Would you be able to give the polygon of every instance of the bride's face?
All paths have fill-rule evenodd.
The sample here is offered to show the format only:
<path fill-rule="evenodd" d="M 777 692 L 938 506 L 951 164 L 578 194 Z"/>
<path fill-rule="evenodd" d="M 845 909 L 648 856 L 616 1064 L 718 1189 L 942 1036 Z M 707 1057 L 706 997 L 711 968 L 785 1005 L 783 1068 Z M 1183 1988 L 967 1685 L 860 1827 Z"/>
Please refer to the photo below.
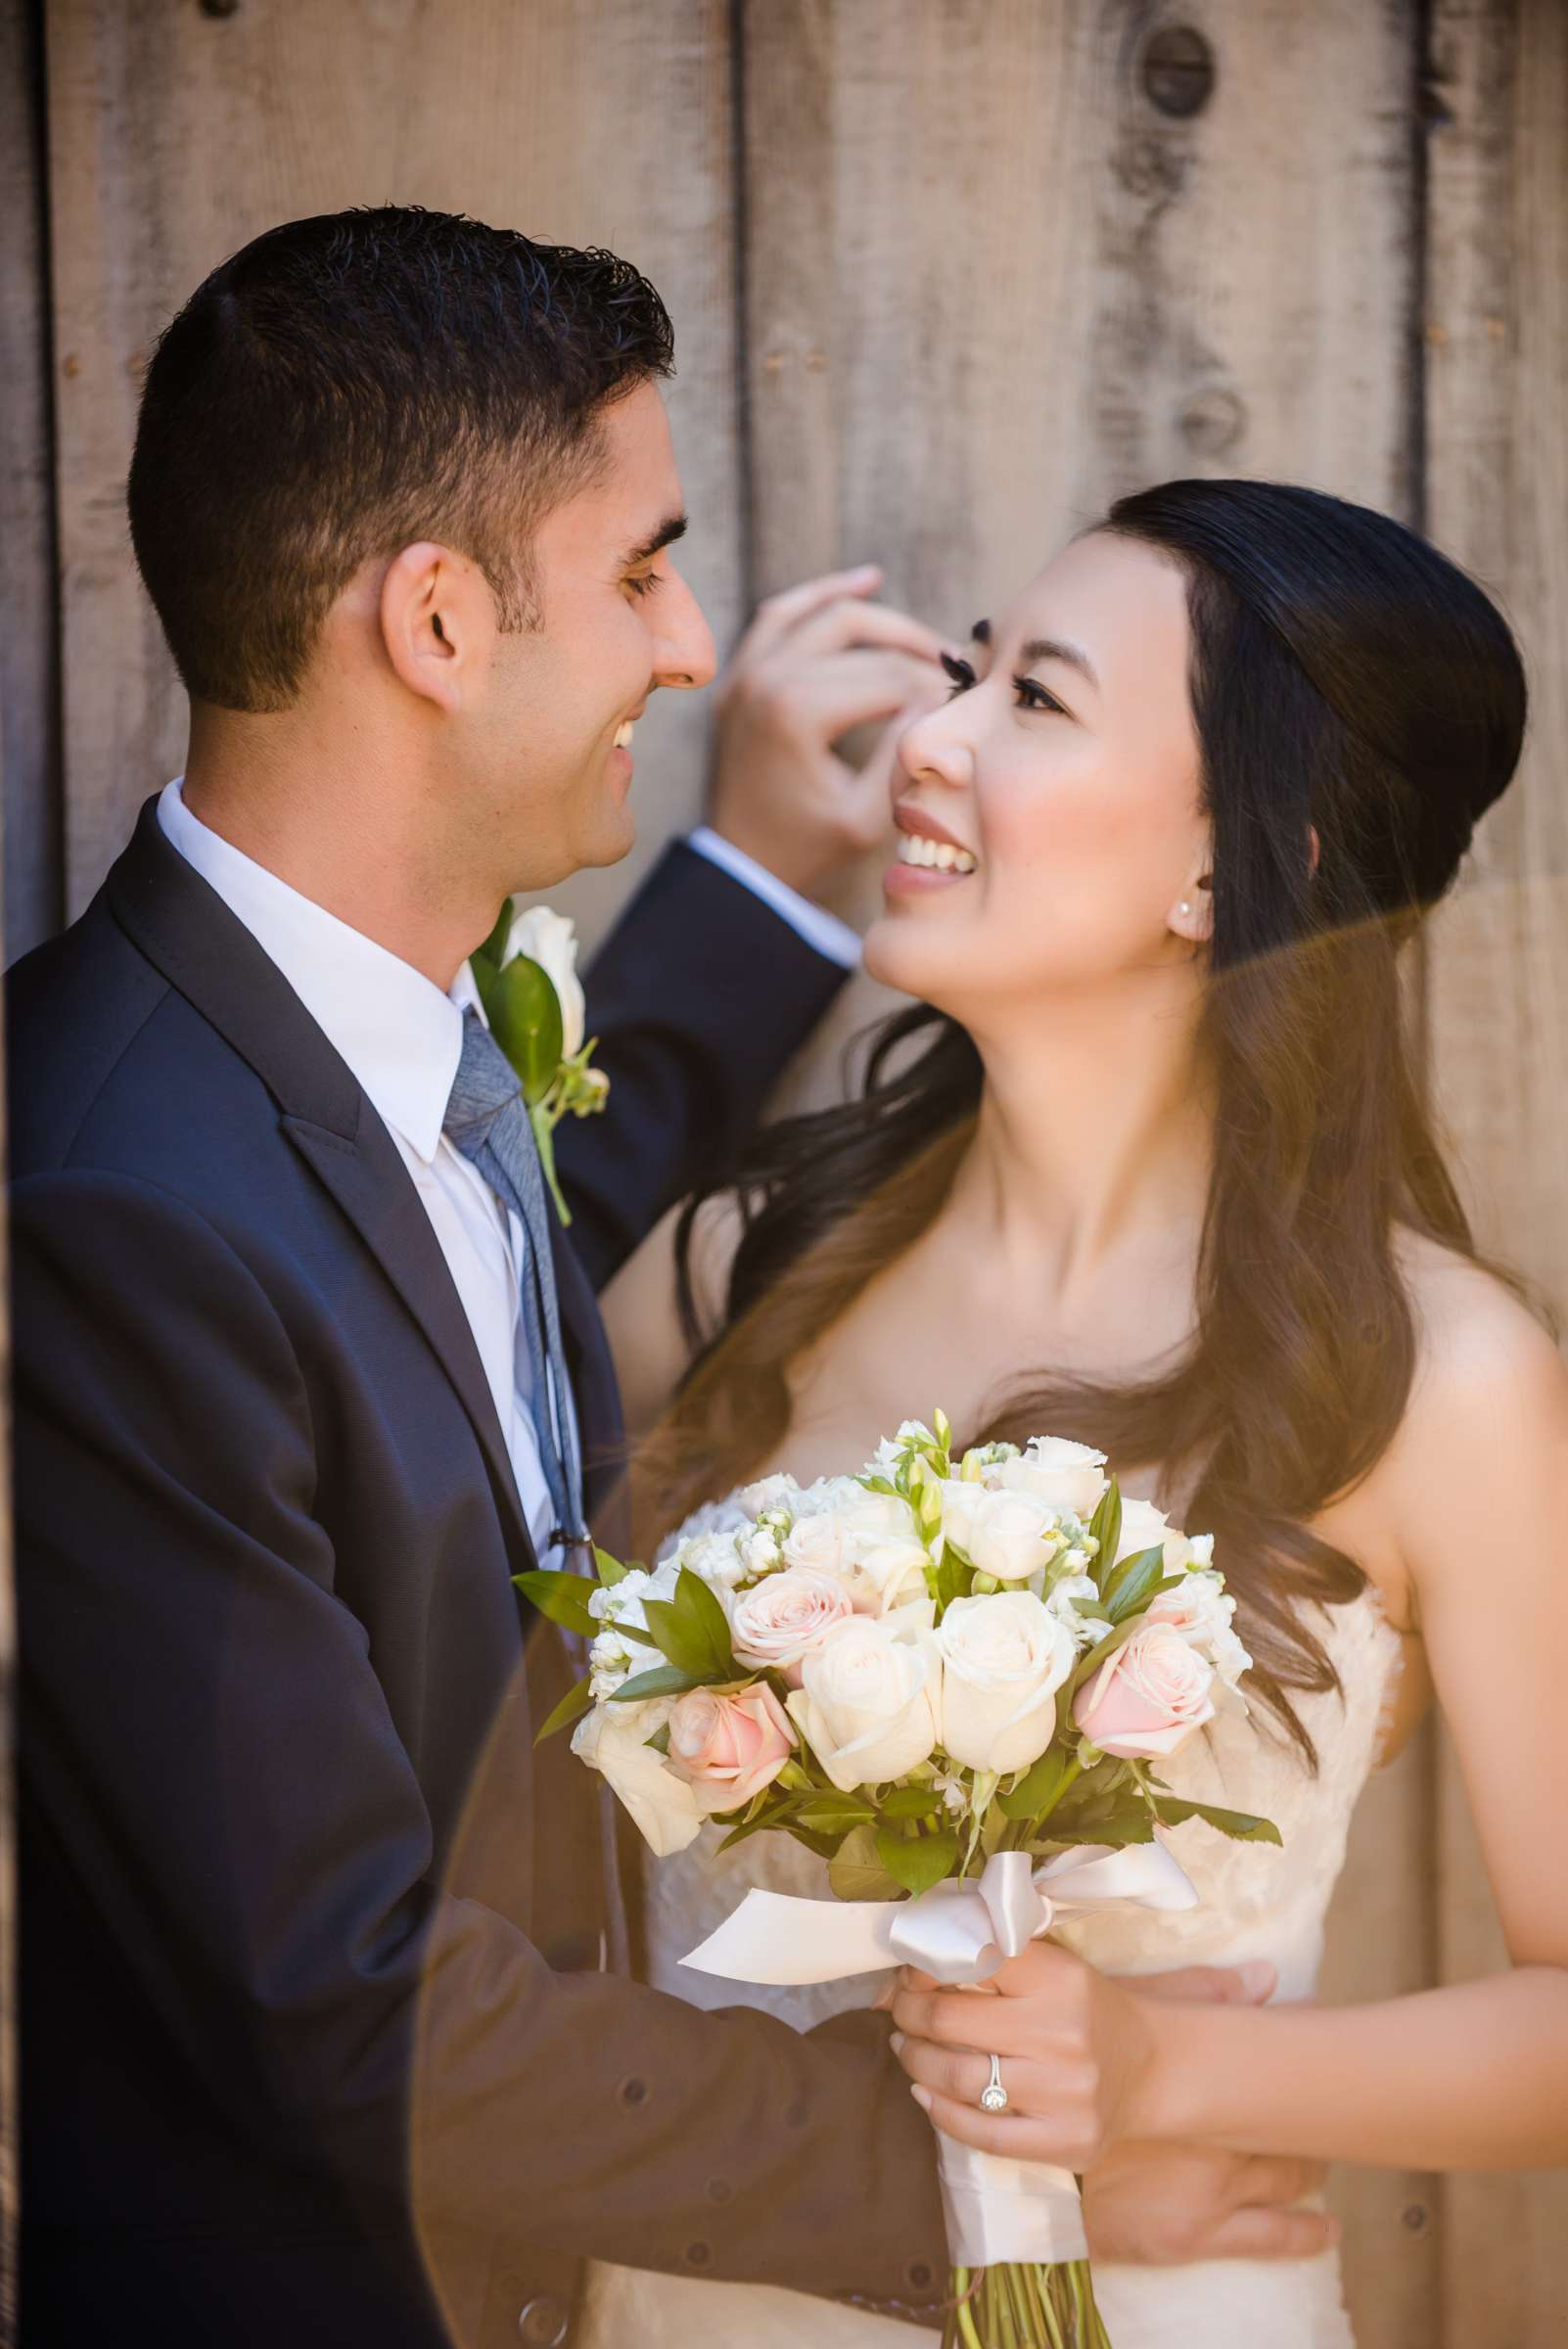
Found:
<path fill-rule="evenodd" d="M 1188 961 L 1209 924 L 1208 825 L 1200 807 L 1199 752 L 1188 689 L 1189 631 L 1184 575 L 1150 547 L 1098 532 L 1074 543 L 1042 572 L 1004 614 L 980 627 L 970 653 L 974 680 L 958 682 L 946 704 L 915 720 L 900 737 L 893 786 L 900 856 L 884 877 L 885 907 L 867 936 L 865 961 L 872 974 L 984 1031 L 1011 1004 L 1037 1011 L 1041 995 L 1091 987 L 1165 961 Z M 908 860 L 930 854 L 931 840 L 955 844 L 972 871 Z"/>

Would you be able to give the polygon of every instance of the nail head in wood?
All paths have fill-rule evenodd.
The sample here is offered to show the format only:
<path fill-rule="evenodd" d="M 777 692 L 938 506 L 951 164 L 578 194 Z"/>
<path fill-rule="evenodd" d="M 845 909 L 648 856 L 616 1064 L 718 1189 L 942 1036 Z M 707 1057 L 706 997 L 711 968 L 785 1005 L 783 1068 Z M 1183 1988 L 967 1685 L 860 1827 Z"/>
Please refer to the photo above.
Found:
<path fill-rule="evenodd" d="M 1214 51 L 1202 32 L 1191 26 L 1167 26 L 1156 31 L 1145 45 L 1140 62 L 1142 91 L 1158 112 L 1176 118 L 1189 118 L 1200 113 L 1212 97 L 1217 77 Z"/>
<path fill-rule="evenodd" d="M 209 19 L 220 20 L 231 18 L 238 13 L 240 0 L 200 0 L 201 13 Z"/>

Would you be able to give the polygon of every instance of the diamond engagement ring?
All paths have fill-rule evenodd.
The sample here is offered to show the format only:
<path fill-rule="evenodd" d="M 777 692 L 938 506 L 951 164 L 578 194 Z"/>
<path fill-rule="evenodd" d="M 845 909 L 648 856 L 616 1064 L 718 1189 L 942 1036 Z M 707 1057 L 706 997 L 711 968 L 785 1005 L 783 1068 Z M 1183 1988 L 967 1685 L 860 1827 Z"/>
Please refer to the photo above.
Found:
<path fill-rule="evenodd" d="M 990 2113 L 1000 2113 L 1008 2107 L 1009 2097 L 1006 2090 L 1001 2081 L 998 2055 L 992 2053 L 990 2060 L 991 2068 L 989 2082 L 980 2095 L 979 2102 L 982 2109 Z"/>

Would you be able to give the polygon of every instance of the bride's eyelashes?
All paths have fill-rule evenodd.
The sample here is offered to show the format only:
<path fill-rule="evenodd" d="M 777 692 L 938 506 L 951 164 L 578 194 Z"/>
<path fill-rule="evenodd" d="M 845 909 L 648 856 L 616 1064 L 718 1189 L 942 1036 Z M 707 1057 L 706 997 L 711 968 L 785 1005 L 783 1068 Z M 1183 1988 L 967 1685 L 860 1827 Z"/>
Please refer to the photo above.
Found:
<path fill-rule="evenodd" d="M 1063 704 L 1037 679 L 1022 675 L 1014 675 L 1012 682 L 1024 709 L 1059 714 L 1070 714 Z M 949 700 L 974 686 L 978 681 L 976 670 L 966 659 L 944 652 L 941 656 L 942 666 L 951 681 Z"/>

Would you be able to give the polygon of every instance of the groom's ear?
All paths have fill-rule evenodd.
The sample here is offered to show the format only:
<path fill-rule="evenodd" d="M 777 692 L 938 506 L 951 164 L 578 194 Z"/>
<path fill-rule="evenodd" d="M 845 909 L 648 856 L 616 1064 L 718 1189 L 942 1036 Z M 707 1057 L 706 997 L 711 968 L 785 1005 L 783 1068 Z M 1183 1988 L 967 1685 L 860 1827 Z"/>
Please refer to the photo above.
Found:
<path fill-rule="evenodd" d="M 410 690 L 449 711 L 457 711 L 487 663 L 488 641 L 494 627 L 492 600 L 483 576 L 469 559 L 437 542 L 424 541 L 402 549 L 390 565 L 383 580 L 379 603 L 380 627 L 387 656 L 395 673 Z"/>

